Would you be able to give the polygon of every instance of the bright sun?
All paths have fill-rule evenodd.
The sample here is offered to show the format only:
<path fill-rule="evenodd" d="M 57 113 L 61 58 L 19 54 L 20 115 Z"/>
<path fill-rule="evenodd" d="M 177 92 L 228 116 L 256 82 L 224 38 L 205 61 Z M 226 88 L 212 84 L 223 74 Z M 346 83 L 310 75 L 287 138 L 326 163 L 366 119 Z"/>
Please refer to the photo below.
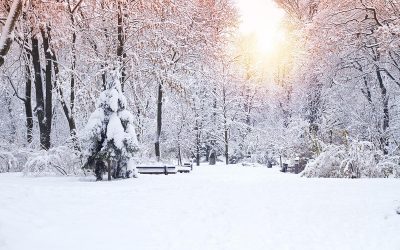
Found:
<path fill-rule="evenodd" d="M 278 48 L 279 44 L 284 40 L 285 36 L 284 32 L 280 28 L 280 24 L 285 13 L 275 5 L 272 0 L 236 0 L 241 18 L 240 31 L 242 35 L 255 35 L 256 39 L 257 48 L 254 48 L 260 53 L 266 55 L 271 53 Z"/>

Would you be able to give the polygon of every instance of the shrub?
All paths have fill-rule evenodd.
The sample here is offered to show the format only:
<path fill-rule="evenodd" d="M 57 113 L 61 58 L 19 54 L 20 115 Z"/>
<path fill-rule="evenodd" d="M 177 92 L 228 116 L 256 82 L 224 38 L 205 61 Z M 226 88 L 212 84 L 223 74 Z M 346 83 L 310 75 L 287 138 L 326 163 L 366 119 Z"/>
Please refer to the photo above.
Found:
<path fill-rule="evenodd" d="M 18 170 L 18 166 L 19 166 L 17 158 L 10 152 L 4 151 L 0 151 L 0 173 L 5 172 L 15 172 Z"/>
<path fill-rule="evenodd" d="M 400 177 L 400 162 L 399 157 L 391 156 L 384 156 L 381 151 L 370 142 L 360 141 L 362 142 L 353 142 L 347 149 L 345 146 L 331 145 L 325 147 L 320 155 L 313 161 L 308 163 L 301 176 L 308 177 L 339 178 L 369 178 L 392 177 Z"/>
<path fill-rule="evenodd" d="M 35 176 L 56 176 L 77 175 L 82 174 L 81 165 L 79 157 L 79 153 L 72 149 L 66 146 L 61 146 L 59 147 L 51 148 L 49 151 L 42 150 L 32 153 L 23 167 L 23 171 L 24 175 Z"/>
<path fill-rule="evenodd" d="M 322 177 L 326 178 L 333 177 L 341 177 L 340 171 L 340 167 L 342 163 L 346 158 L 346 151 L 344 146 L 328 145 L 323 151 L 316 159 L 312 161 L 307 164 L 305 169 L 302 173 L 302 176 L 307 177 Z"/>

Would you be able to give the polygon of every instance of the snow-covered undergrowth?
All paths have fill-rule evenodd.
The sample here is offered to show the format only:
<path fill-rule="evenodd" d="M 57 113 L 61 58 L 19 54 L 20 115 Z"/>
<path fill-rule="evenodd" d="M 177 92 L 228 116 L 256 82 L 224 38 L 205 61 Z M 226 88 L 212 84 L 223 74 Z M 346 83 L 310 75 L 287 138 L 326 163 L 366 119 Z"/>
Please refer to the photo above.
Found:
<path fill-rule="evenodd" d="M 12 148 L 4 146 L 4 144 L 0 144 L 0 173 L 9 172 L 19 172 L 23 171 L 24 164 L 26 163 L 31 154 L 32 154 L 33 150 L 29 148 Z"/>
<path fill-rule="evenodd" d="M 375 178 L 400 177 L 400 161 L 399 157 L 393 156 L 384 156 L 371 142 L 356 142 L 351 144 L 347 149 L 345 146 L 331 145 L 325 146 L 323 152 L 314 160 L 308 163 L 305 169 L 302 173 L 302 176 L 309 177 L 323 177 L 327 178 L 331 177 L 338 178 Z"/>
<path fill-rule="evenodd" d="M 40 178 L 22 177 L 18 174 L 0 174 L 0 249 L 13 250 L 30 249 L 53 250 L 103 250 L 116 249 L 189 250 L 227 249 L 231 250 L 300 249 L 318 249 L 364 250 L 373 249 L 398 250 L 400 245 L 400 216 L 396 213 L 400 198 L 400 180 L 393 179 L 308 179 L 293 175 L 280 173 L 278 167 L 273 169 L 237 166 L 195 167 L 193 173 L 164 176 L 142 175 L 138 178 L 107 182 L 94 182 L 92 177 L 46 177 Z"/>
<path fill-rule="evenodd" d="M 16 157 L 10 152 L 6 151 L 0 151 L 0 173 L 7 172 L 12 172 L 16 170 L 18 170 L 18 161 Z"/>
<path fill-rule="evenodd" d="M 42 150 L 31 153 L 30 156 L 26 162 L 23 167 L 23 171 L 24 175 L 37 176 L 54 176 L 73 175 L 77 175 L 82 174 L 80 158 L 79 157 L 79 153 L 67 146 L 61 146 L 59 147 L 55 147 L 48 150 Z"/>

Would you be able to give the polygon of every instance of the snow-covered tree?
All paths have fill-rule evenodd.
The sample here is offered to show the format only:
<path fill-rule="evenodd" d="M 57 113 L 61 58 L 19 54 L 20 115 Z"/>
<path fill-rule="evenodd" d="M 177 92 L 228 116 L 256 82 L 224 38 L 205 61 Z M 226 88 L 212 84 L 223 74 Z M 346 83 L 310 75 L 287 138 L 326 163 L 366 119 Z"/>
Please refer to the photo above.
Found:
<path fill-rule="evenodd" d="M 137 137 L 134 126 L 134 116 L 126 109 L 127 105 L 126 99 L 122 92 L 120 81 L 120 74 L 118 70 L 114 70 L 110 74 L 106 89 L 101 93 L 96 105 L 96 109 L 90 117 L 85 129 L 85 133 L 83 136 L 85 140 L 85 152 L 84 154 L 87 159 L 86 167 L 93 169 L 98 180 L 101 180 L 103 175 L 106 170 L 105 165 L 107 165 L 108 179 L 115 178 L 122 178 L 131 176 L 129 171 L 133 171 L 131 164 L 133 158 L 138 149 Z"/>

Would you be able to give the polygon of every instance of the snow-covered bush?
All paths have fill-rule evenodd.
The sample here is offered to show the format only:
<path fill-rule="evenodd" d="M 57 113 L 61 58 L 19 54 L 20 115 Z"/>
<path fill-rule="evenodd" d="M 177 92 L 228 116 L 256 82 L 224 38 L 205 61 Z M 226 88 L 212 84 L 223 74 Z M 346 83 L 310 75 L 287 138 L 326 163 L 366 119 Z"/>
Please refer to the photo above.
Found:
<path fill-rule="evenodd" d="M 400 161 L 398 157 L 383 156 L 381 151 L 370 142 L 361 141 L 361 142 L 352 142 L 347 149 L 345 146 L 330 145 L 325 147 L 320 155 L 313 161 L 308 163 L 301 176 L 310 177 L 319 177 L 356 178 L 364 178 L 395 177 L 400 177 Z"/>
<path fill-rule="evenodd" d="M 77 175 L 82 174 L 81 165 L 79 155 L 79 153 L 72 149 L 67 146 L 61 146 L 59 147 L 55 147 L 48 150 L 42 150 L 32 153 L 25 164 L 23 168 L 24 175 L 35 176 L 54 176 Z"/>
<path fill-rule="evenodd" d="M 244 159 L 245 159 L 245 154 L 243 154 L 243 152 L 237 148 L 232 149 L 234 150 L 230 150 L 233 152 L 229 154 L 229 163 L 232 164 L 236 164 L 240 162 Z"/>
<path fill-rule="evenodd" d="M 16 158 L 17 162 L 17 164 L 16 169 L 10 171 L 17 172 L 22 172 L 26 163 L 31 156 L 34 151 L 34 149 L 30 148 L 20 148 L 20 149 L 12 151 L 13 156 Z"/>
<path fill-rule="evenodd" d="M 328 145 L 323 152 L 314 160 L 309 162 L 306 167 L 304 171 L 302 172 L 302 176 L 307 177 L 326 177 L 324 178 L 333 177 L 341 177 L 340 171 L 340 167 L 342 163 L 346 158 L 346 150 L 344 146 Z"/>
<path fill-rule="evenodd" d="M 11 144 L 6 145 L 4 142 L 0 142 L 0 173 L 5 172 L 19 172 L 23 171 L 23 167 L 27 161 L 33 151 L 33 149 L 24 147 L 19 147 L 18 149 L 15 145 Z"/>
<path fill-rule="evenodd" d="M 341 177 L 350 178 L 375 177 L 382 177 L 381 173 L 379 170 L 378 165 L 381 154 L 371 142 L 364 142 L 360 142 L 352 143 L 347 153 L 346 159 L 342 163 L 340 167 Z"/>
<path fill-rule="evenodd" d="M 4 151 L 0 151 L 0 173 L 7 172 L 13 172 L 18 171 L 18 161 L 16 157 L 10 152 Z"/>
<path fill-rule="evenodd" d="M 108 166 L 114 178 L 126 177 L 127 166 L 129 161 L 138 150 L 138 144 L 134 124 L 134 117 L 130 112 L 126 110 L 127 102 L 125 97 L 122 92 L 121 85 L 119 79 L 119 72 L 116 70 L 111 73 L 111 79 L 108 83 L 107 89 L 101 93 L 96 105 L 96 109 L 90 117 L 83 134 L 84 154 L 86 161 L 85 168 L 90 169 L 94 171 L 98 180 L 102 179 L 102 175 L 106 172 Z"/>
<path fill-rule="evenodd" d="M 378 163 L 378 167 L 382 175 L 386 178 L 391 177 L 400 178 L 400 156 L 386 156 L 381 159 L 382 160 Z"/>
<path fill-rule="evenodd" d="M 139 173 L 136 167 L 137 166 L 137 162 L 132 158 L 128 161 L 127 166 L 126 177 L 131 178 L 137 178 L 139 175 Z"/>

